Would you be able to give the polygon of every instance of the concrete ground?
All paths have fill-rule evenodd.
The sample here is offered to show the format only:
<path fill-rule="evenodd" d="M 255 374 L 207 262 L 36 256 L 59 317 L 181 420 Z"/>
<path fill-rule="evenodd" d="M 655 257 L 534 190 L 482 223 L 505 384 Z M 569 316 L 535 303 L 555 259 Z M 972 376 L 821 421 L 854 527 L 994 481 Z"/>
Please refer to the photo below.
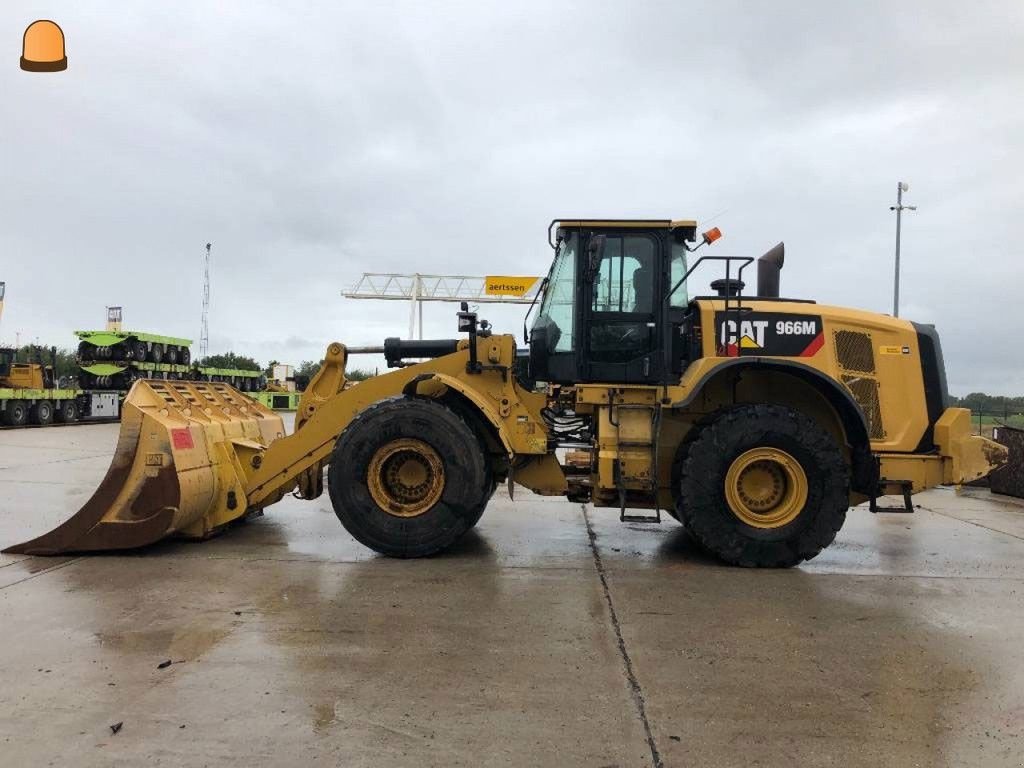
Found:
<path fill-rule="evenodd" d="M 874 515 L 856 508 L 833 546 L 808 565 L 783 572 L 726 568 L 695 551 L 674 520 L 659 526 L 621 525 L 613 510 L 595 510 L 522 492 L 514 502 L 499 494 L 476 529 L 451 553 L 427 560 L 397 561 L 376 556 L 353 541 L 339 525 L 326 497 L 313 502 L 284 501 L 259 518 L 207 543 L 166 543 L 135 555 L 51 558 L 0 555 L 0 745 L 4 765 L 125 765 L 566 766 L 1019 766 L 1024 750 L 1024 506 L 980 492 L 937 490 L 919 496 L 916 515 Z M 78 507 L 100 480 L 116 442 L 116 424 L 0 432 L 0 545 L 10 545 L 45 531 Z"/>

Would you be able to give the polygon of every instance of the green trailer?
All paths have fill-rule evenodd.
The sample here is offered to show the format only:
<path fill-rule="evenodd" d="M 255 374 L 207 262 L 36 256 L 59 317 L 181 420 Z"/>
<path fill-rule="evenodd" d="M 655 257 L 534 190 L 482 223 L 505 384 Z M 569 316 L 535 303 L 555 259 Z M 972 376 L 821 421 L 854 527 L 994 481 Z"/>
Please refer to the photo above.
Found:
<path fill-rule="evenodd" d="M 86 389 L 99 388 L 107 388 L 127 391 L 137 379 L 150 379 L 212 381 L 226 382 L 244 392 L 254 392 L 261 389 L 264 377 L 260 371 L 192 366 L 177 364 L 142 362 L 94 362 L 81 365 L 79 384 Z"/>
<path fill-rule="evenodd" d="M 77 421 L 78 415 L 77 398 L 81 392 L 73 389 L 33 389 L 5 387 L 0 389 L 0 420 L 6 426 L 21 426 L 28 423 L 47 424 L 57 421 Z"/>
<path fill-rule="evenodd" d="M 136 331 L 104 330 L 102 331 L 76 331 L 75 335 L 80 339 L 78 354 L 80 360 L 89 362 L 110 361 L 132 361 L 138 363 L 171 364 L 188 366 L 191 361 L 190 346 L 192 340 Z"/>
<path fill-rule="evenodd" d="M 0 423 L 8 427 L 19 427 L 31 424 L 43 426 L 55 423 L 71 423 L 90 420 L 113 420 L 119 418 L 121 397 L 120 392 L 87 392 L 80 389 L 60 388 L 20 388 L 2 387 L 0 391 Z"/>
<path fill-rule="evenodd" d="M 196 367 L 192 369 L 195 374 L 191 380 L 206 381 L 219 381 L 228 383 L 243 392 L 254 392 L 262 388 L 265 378 L 262 371 L 257 371 L 237 369 L 228 369 L 204 367 Z"/>
<path fill-rule="evenodd" d="M 297 411 L 301 395 L 299 392 L 288 392 L 260 391 L 249 393 L 250 397 L 265 406 L 273 410 L 290 411 Z"/>

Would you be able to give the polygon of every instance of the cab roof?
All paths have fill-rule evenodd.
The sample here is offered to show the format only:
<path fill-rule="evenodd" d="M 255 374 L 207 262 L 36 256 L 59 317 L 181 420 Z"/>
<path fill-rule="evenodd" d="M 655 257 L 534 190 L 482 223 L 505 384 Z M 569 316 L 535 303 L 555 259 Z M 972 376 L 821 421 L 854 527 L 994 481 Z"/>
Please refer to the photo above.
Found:
<path fill-rule="evenodd" d="M 626 219 L 604 218 L 591 219 L 581 218 L 557 218 L 552 221 L 549 230 L 549 234 L 556 229 L 568 228 L 609 229 L 632 228 L 681 230 L 684 239 L 691 242 L 696 241 L 696 233 L 697 221 L 687 219 L 674 220 L 664 219 Z"/>

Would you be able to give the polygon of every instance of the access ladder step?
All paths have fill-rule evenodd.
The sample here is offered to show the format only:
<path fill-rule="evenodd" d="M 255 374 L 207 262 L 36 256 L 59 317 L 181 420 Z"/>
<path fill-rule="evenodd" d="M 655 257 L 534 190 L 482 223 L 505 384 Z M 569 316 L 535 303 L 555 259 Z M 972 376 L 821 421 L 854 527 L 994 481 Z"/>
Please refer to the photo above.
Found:
<path fill-rule="evenodd" d="M 655 515 L 643 515 L 627 514 L 623 512 L 620 512 L 620 522 L 654 524 L 659 524 L 662 522 L 660 514 L 660 510 L 657 510 Z"/>
<path fill-rule="evenodd" d="M 870 512 L 875 514 L 882 513 L 889 513 L 914 514 L 914 506 L 912 502 L 912 496 L 913 484 L 909 481 L 898 481 L 901 487 L 904 504 L 902 507 L 881 507 L 877 505 L 877 496 L 871 496 L 869 503 L 869 508 Z"/>

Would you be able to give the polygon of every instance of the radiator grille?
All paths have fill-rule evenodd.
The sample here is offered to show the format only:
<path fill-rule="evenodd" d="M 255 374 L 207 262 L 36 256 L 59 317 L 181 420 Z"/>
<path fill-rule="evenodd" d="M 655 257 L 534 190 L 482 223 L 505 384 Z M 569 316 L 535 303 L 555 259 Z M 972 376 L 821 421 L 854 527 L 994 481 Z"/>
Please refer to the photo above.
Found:
<path fill-rule="evenodd" d="M 875 373 L 875 366 L 872 343 L 870 334 L 846 330 L 838 330 L 833 333 L 838 364 L 845 370 L 869 373 Z"/>
<path fill-rule="evenodd" d="M 870 440 L 881 440 L 885 438 L 885 433 L 882 422 L 879 397 L 879 386 L 877 380 L 867 377 L 849 376 L 843 375 L 843 382 L 849 390 L 862 409 L 867 420 Z"/>

